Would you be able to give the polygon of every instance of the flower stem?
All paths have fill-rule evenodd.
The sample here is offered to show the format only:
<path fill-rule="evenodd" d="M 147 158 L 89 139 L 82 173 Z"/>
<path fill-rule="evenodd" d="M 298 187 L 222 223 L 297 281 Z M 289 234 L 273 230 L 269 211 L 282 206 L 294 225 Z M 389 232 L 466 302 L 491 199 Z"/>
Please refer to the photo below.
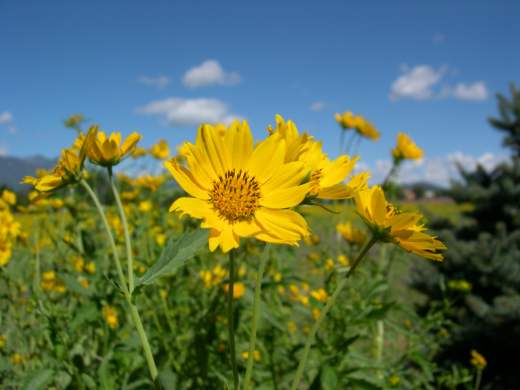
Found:
<path fill-rule="evenodd" d="M 130 310 L 131 317 L 141 342 L 152 380 L 155 381 L 158 375 L 158 371 L 154 360 L 150 345 L 137 308 L 132 302 L 132 293 L 129 291 L 119 258 L 117 249 L 110 226 L 107 221 L 105 213 L 101 204 L 97 196 L 88 183 L 83 179 L 79 182 L 85 189 L 94 203 L 103 223 L 110 244 L 114 259 L 119 280 L 120 288 L 124 295 Z"/>
<path fill-rule="evenodd" d="M 103 223 L 111 248 L 113 255 L 115 265 L 119 280 L 120 287 L 124 294 L 126 299 L 130 297 L 130 295 L 127 287 L 126 280 L 121 265 L 117 249 L 110 226 L 104 212 L 103 207 L 99 201 L 98 197 L 88 183 L 83 179 L 79 182 L 85 189 L 91 198 L 95 205 L 99 215 Z"/>
<path fill-rule="evenodd" d="M 250 383 L 253 371 L 254 359 L 254 355 L 256 340 L 257 326 L 259 314 L 261 287 L 263 276 L 269 256 L 268 255 L 268 245 L 267 243 L 260 258 L 260 264 L 257 271 L 254 296 L 253 311 L 249 347 L 249 351 L 246 371 L 243 390 L 250 390 Z"/>
<path fill-rule="evenodd" d="M 229 343 L 230 354 L 230 358 L 233 376 L 233 389 L 236 390 L 238 389 L 239 380 L 237 367 L 236 356 L 235 339 L 234 320 L 233 295 L 234 287 L 235 271 L 234 256 L 234 252 L 232 249 L 229 253 L 229 271 L 228 294 L 227 300 Z"/>
<path fill-rule="evenodd" d="M 111 187 L 116 203 L 122 224 L 124 233 L 126 250 L 127 262 L 128 288 L 131 295 L 135 287 L 134 286 L 133 259 L 133 255 L 131 241 L 126 217 L 120 197 L 119 192 L 115 184 L 114 177 L 112 171 L 112 167 L 108 168 L 109 179 Z"/>
<path fill-rule="evenodd" d="M 481 382 L 482 377 L 482 373 L 483 369 L 479 368 L 477 371 L 477 375 L 475 383 L 475 387 L 474 388 L 475 390 L 479 390 Z"/>
<path fill-rule="evenodd" d="M 304 372 L 309 353 L 317 332 L 328 313 L 334 304 L 341 291 L 345 287 L 347 280 L 353 273 L 371 247 L 377 242 L 377 238 L 371 236 L 371 238 L 360 251 L 357 257 L 354 261 L 351 267 L 344 277 L 339 281 L 334 292 L 327 302 L 316 322 L 314 324 L 307 338 L 302 356 L 297 369 L 291 388 L 291 390 L 297 390 Z"/>

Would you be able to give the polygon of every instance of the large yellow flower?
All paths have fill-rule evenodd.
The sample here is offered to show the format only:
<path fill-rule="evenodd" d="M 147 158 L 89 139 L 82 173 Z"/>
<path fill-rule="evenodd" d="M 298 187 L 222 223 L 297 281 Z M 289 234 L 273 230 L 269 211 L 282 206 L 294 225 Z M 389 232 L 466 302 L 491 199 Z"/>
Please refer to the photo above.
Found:
<path fill-rule="evenodd" d="M 391 204 L 386 201 L 383 191 L 378 185 L 371 188 L 358 192 L 355 196 L 357 211 L 369 228 L 378 239 L 385 242 L 393 242 L 407 251 L 428 259 L 440 261 L 444 258 L 438 251 L 446 249 L 445 245 L 435 237 L 429 235 L 424 232 L 426 230 L 420 222 L 422 218 L 420 214 L 413 212 L 400 212 Z"/>
<path fill-rule="evenodd" d="M 269 128 L 270 133 L 274 136 L 279 136 L 285 140 L 287 147 L 286 162 L 299 161 L 304 163 L 310 177 L 310 185 L 309 196 L 324 199 L 345 199 L 353 197 L 355 192 L 365 188 L 369 177 L 368 173 L 362 173 L 355 175 L 351 175 L 357 161 L 358 157 L 352 158 L 346 155 L 341 156 L 334 160 L 330 160 L 327 155 L 323 153 L 321 143 L 315 140 L 309 135 L 305 133 L 301 136 L 295 124 L 290 120 L 286 122 L 281 115 L 276 115 L 276 129 Z M 344 182 L 349 177 L 348 183 Z"/>
<path fill-rule="evenodd" d="M 398 133 L 396 148 L 392 149 L 392 153 L 393 157 L 397 160 L 408 159 L 418 160 L 422 158 L 424 153 L 422 149 L 417 146 L 409 136 L 401 132 Z"/>
<path fill-rule="evenodd" d="M 87 155 L 91 162 L 98 165 L 108 167 L 116 165 L 123 159 L 129 156 L 133 151 L 139 141 L 142 137 L 138 133 L 134 132 L 127 137 L 121 145 L 122 138 L 120 132 L 114 132 L 107 136 L 103 131 L 99 131 L 97 126 L 90 127 L 90 129 L 86 140 L 87 148 Z"/>
<path fill-rule="evenodd" d="M 285 163 L 286 149 L 285 141 L 279 136 L 271 136 L 254 147 L 253 139 L 248 125 L 245 121 L 241 123 L 235 122 L 220 135 L 221 129 L 210 125 L 200 126 L 195 144 L 186 143 L 186 149 L 190 150 L 185 156 L 187 166 L 182 166 L 175 158 L 164 164 L 179 184 L 191 196 L 178 198 L 170 207 L 170 211 L 177 211 L 202 220 L 201 227 L 210 229 L 209 247 L 211 251 L 219 247 L 225 252 L 238 247 L 240 237 L 252 237 L 267 242 L 293 245 L 297 245 L 298 241 L 309 234 L 307 224 L 302 216 L 289 208 L 296 206 L 302 202 L 310 188 L 308 183 L 302 184 L 307 172 L 302 162 Z"/>

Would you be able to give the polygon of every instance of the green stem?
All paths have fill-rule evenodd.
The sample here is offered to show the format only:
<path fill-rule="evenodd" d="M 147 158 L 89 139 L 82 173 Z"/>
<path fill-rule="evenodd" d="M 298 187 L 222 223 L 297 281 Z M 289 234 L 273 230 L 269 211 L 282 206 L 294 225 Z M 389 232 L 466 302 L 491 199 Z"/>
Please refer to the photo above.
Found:
<path fill-rule="evenodd" d="M 132 302 L 132 295 L 128 288 L 119 258 L 117 249 L 110 226 L 106 218 L 106 216 L 97 196 L 88 183 L 83 178 L 80 182 L 90 196 L 94 203 L 103 223 L 112 251 L 121 289 L 124 295 L 130 310 L 131 317 L 133 321 L 142 345 L 152 380 L 155 381 L 158 375 L 158 371 L 155 363 L 149 342 L 136 306 Z"/>
<path fill-rule="evenodd" d="M 483 370 L 479 368 L 478 370 L 477 368 L 477 375 L 475 385 L 475 390 L 479 390 L 481 382 L 482 376 L 482 372 Z"/>
<path fill-rule="evenodd" d="M 133 259 L 133 255 L 130 235 L 127 220 L 117 187 L 116 187 L 112 171 L 112 167 L 109 167 L 108 170 L 111 187 L 116 203 L 122 224 L 124 233 L 126 250 L 127 263 L 128 283 L 128 288 L 131 295 L 135 287 L 134 286 Z"/>
<path fill-rule="evenodd" d="M 227 305 L 229 341 L 230 357 L 231 364 L 233 376 L 233 389 L 237 390 L 239 381 L 236 358 L 235 336 L 234 323 L 233 295 L 234 287 L 235 271 L 234 256 L 234 252 L 232 249 L 229 253 L 229 275 Z"/>
<path fill-rule="evenodd" d="M 254 298 L 253 311 L 251 330 L 249 346 L 249 351 L 246 372 L 244 382 L 244 390 L 250 389 L 250 383 L 253 371 L 254 359 L 254 355 L 256 340 L 257 326 L 259 314 L 261 287 L 262 281 L 268 258 L 268 245 L 266 245 L 260 259 L 260 263 L 256 278 Z"/>
<path fill-rule="evenodd" d="M 110 244 L 119 280 L 120 287 L 124 294 L 126 299 L 130 298 L 130 294 L 127 287 L 126 280 L 121 265 L 117 249 L 110 226 L 106 217 L 103 207 L 99 201 L 98 197 L 88 183 L 83 179 L 79 182 L 85 189 L 91 198 L 95 205 L 104 227 Z"/>
<path fill-rule="evenodd" d="M 346 284 L 347 280 L 353 273 L 371 247 L 377 242 L 377 238 L 372 237 L 361 250 L 352 265 L 352 266 L 346 274 L 338 283 L 335 290 L 328 300 L 320 315 L 314 324 L 307 338 L 302 356 L 297 369 L 291 388 L 291 390 L 297 390 L 303 375 L 310 350 L 315 338 L 317 332 L 328 313 L 334 304 L 337 298 Z"/>

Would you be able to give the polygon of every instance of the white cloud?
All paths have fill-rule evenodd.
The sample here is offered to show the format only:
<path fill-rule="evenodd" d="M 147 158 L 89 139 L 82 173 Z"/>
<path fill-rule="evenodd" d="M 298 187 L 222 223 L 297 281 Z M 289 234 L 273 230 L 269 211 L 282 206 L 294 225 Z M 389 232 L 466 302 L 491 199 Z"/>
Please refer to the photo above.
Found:
<path fill-rule="evenodd" d="M 6 111 L 0 113 L 0 124 L 7 124 L 12 122 L 14 118 L 13 119 L 13 115 L 10 112 Z"/>
<path fill-rule="evenodd" d="M 201 64 L 190 69 L 183 75 L 183 82 L 187 87 L 192 88 L 213 85 L 225 85 L 229 86 L 238 84 L 241 80 L 240 75 L 236 72 L 226 72 L 217 60 L 206 60 Z"/>
<path fill-rule="evenodd" d="M 325 102 L 320 101 L 316 101 L 311 104 L 309 108 L 312 112 L 313 111 L 317 112 L 323 110 L 323 109 L 325 106 L 326 105 Z"/>
<path fill-rule="evenodd" d="M 146 105 L 137 109 L 139 113 L 150 115 L 156 115 L 164 118 L 167 124 L 173 126 L 197 126 L 203 123 L 223 123 L 228 124 L 234 119 L 240 119 L 240 116 L 230 112 L 227 104 L 217 99 L 211 98 L 197 98 L 191 99 L 172 97 L 162 100 L 153 101 Z"/>
<path fill-rule="evenodd" d="M 458 151 L 444 156 L 433 157 L 414 162 L 407 162 L 402 165 L 399 171 L 397 180 L 401 183 L 427 182 L 443 186 L 449 186 L 450 180 L 460 178 L 460 176 L 457 165 L 462 165 L 466 170 L 471 171 L 475 169 L 479 163 L 489 172 L 499 164 L 509 159 L 504 155 L 496 155 L 492 153 L 485 153 L 479 156 L 474 156 Z M 377 160 L 372 171 L 371 183 L 379 183 L 383 181 L 391 167 L 391 160 Z"/>
<path fill-rule="evenodd" d="M 446 71 L 446 67 L 443 67 L 436 69 L 428 65 L 419 65 L 412 68 L 404 66 L 402 70 L 402 75 L 400 76 L 392 83 L 390 95 L 390 100 L 396 100 L 404 98 L 408 98 L 416 100 L 423 100 L 431 98 L 434 96 L 433 87 L 440 82 Z"/>
<path fill-rule="evenodd" d="M 8 151 L 7 148 L 1 145 L 0 146 L 0 157 L 4 157 L 8 155 Z"/>
<path fill-rule="evenodd" d="M 170 84 L 171 80 L 167 76 L 161 75 L 160 76 L 154 77 L 144 76 L 140 76 L 137 81 L 142 84 L 149 86 L 155 87 L 159 89 L 161 89 L 165 87 Z"/>
<path fill-rule="evenodd" d="M 453 89 L 451 93 L 456 98 L 461 100 L 480 101 L 487 99 L 488 93 L 485 83 L 481 81 L 478 81 L 471 84 L 458 83 Z"/>

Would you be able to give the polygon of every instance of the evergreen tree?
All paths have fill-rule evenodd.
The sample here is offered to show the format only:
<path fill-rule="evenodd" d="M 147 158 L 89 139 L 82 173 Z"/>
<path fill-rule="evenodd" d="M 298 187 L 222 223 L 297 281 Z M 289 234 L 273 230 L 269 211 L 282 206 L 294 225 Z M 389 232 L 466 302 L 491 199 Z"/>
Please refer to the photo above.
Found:
<path fill-rule="evenodd" d="M 451 193 L 457 203 L 470 203 L 473 207 L 464 216 L 461 222 L 455 225 L 445 221 L 437 221 L 437 230 L 449 249 L 443 264 L 423 264 L 414 274 L 414 286 L 428 297 L 427 303 L 419 310 L 424 310 L 427 306 L 446 299 L 453 305 L 449 316 L 456 325 L 452 334 L 437 358 L 440 364 L 449 364 L 453 362 L 468 364 L 470 350 L 475 349 L 487 358 L 488 365 L 483 374 L 483 389 L 520 389 L 519 355 L 520 349 L 520 92 L 512 85 L 510 99 L 498 94 L 499 117 L 488 119 L 492 126 L 505 133 L 504 145 L 512 151 L 511 160 L 498 166 L 489 173 L 481 165 L 473 172 L 468 172 L 459 167 L 463 179 L 452 186 Z"/>

